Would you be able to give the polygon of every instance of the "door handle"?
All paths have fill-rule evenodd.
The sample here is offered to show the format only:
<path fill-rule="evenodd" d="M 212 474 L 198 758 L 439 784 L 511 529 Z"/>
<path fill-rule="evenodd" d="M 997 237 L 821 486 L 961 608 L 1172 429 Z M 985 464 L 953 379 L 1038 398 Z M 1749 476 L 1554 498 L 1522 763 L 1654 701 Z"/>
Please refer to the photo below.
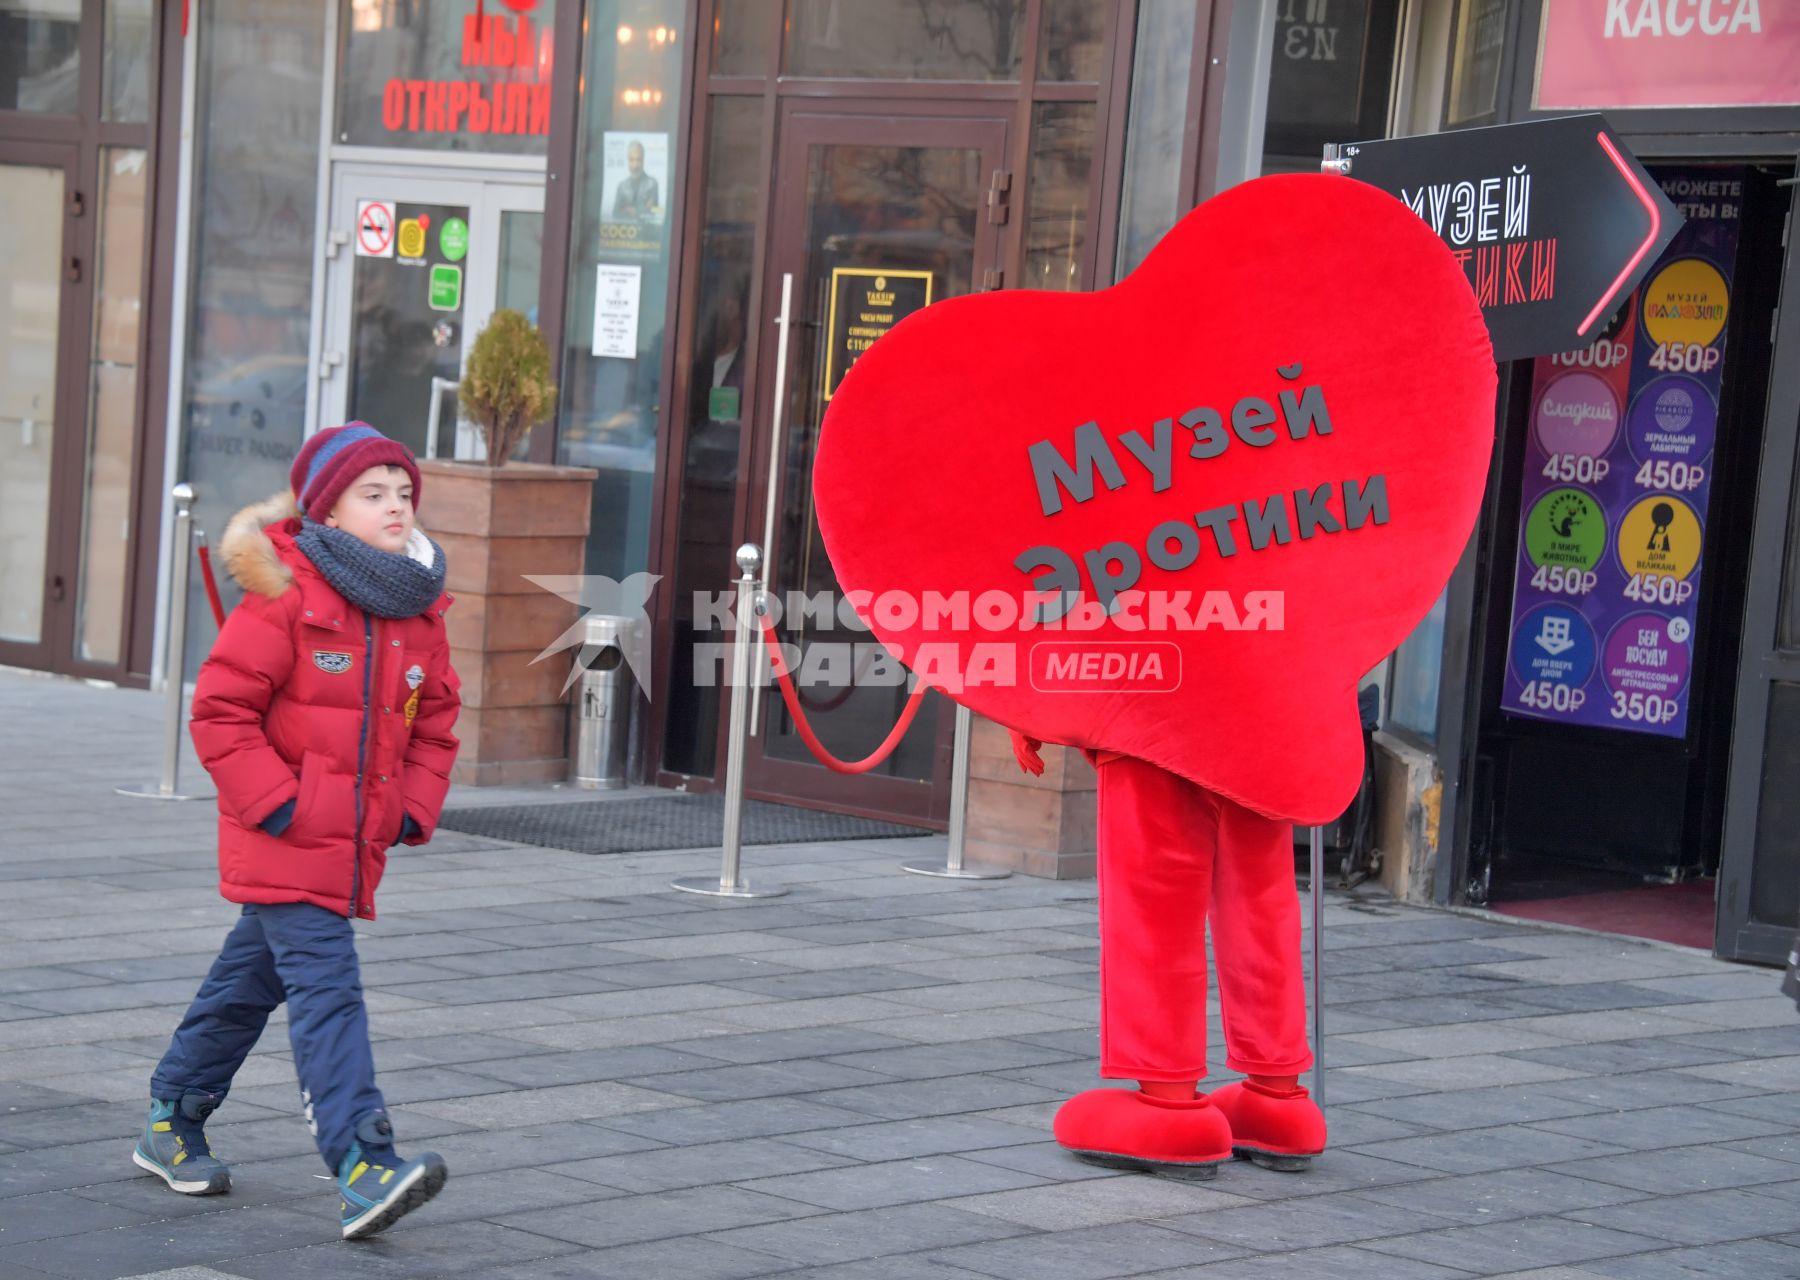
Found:
<path fill-rule="evenodd" d="M 317 372 L 318 378 L 323 379 L 331 377 L 334 370 L 344 362 L 344 355 L 340 352 L 329 351 L 322 353 L 320 365 Z"/>
<path fill-rule="evenodd" d="M 66 580 L 63 575 L 57 574 L 50 577 L 49 590 L 51 602 L 62 602 L 66 595 Z"/>

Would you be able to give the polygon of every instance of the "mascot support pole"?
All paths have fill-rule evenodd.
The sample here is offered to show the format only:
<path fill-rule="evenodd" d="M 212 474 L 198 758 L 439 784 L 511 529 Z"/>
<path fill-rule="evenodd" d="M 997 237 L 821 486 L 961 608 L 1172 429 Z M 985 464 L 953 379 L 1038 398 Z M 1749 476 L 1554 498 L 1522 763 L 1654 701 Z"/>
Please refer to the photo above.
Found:
<path fill-rule="evenodd" d="M 1323 837 L 1321 827 L 1313 826 L 1310 830 L 1310 868 L 1312 975 L 1312 1047 L 1314 1055 L 1312 1093 L 1314 1100 L 1323 1109 L 1325 1102 L 1325 1032 L 1322 993 L 1322 971 L 1324 955 L 1322 927 L 1322 893 L 1324 873 Z"/>
<path fill-rule="evenodd" d="M 741 899 L 779 897 L 789 892 L 784 888 L 752 889 L 741 875 L 741 835 L 747 719 L 746 697 L 750 679 L 750 657 L 754 640 L 752 616 L 759 604 L 758 571 L 761 566 L 761 550 L 754 543 L 740 545 L 735 558 L 741 573 L 736 582 L 735 627 L 731 661 L 730 710 L 721 870 L 719 878 L 698 877 L 673 881 L 673 889 L 709 896 Z"/>

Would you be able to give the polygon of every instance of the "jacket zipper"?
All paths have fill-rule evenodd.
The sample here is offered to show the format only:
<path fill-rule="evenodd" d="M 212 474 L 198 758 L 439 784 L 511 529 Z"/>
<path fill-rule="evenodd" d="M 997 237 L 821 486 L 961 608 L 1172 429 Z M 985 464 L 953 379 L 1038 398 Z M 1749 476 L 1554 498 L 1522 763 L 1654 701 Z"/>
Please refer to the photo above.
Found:
<path fill-rule="evenodd" d="M 363 616 L 365 635 L 365 652 L 363 705 L 355 793 L 355 825 L 350 906 L 350 915 L 353 920 L 359 913 L 360 873 L 363 815 L 363 793 L 368 735 L 371 716 L 372 686 L 375 651 L 375 630 L 372 618 L 365 612 Z"/>

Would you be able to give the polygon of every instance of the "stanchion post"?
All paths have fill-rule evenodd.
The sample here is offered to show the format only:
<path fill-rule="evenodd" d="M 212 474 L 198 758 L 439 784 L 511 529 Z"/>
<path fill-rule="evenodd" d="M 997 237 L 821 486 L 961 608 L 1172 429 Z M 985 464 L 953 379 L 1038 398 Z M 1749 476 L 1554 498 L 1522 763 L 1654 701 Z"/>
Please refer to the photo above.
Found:
<path fill-rule="evenodd" d="M 1322 1108 L 1325 1101 L 1325 1080 L 1324 1013 L 1322 997 L 1322 972 L 1324 956 L 1322 921 L 1322 900 L 1324 873 L 1323 835 L 1321 827 L 1315 826 L 1310 829 L 1310 854 L 1312 974 L 1313 1066 L 1312 1096 Z"/>
<path fill-rule="evenodd" d="M 955 716 L 947 859 L 945 863 L 909 863 L 902 866 L 905 872 L 941 878 L 994 880 L 1008 878 L 1012 873 L 1006 869 L 965 866 L 966 819 L 969 784 L 969 760 L 972 731 L 972 714 L 966 706 L 957 703 Z"/>
<path fill-rule="evenodd" d="M 771 898 L 787 894 L 787 888 L 752 889 L 741 875 L 741 833 L 749 684 L 751 680 L 751 652 L 758 632 L 754 617 L 759 604 L 758 573 L 761 567 L 761 551 L 755 544 L 747 543 L 738 548 L 735 559 L 741 575 L 736 579 L 735 625 L 731 663 L 730 698 L 721 871 L 718 878 L 698 877 L 674 881 L 671 887 L 680 891 L 724 898 Z"/>
<path fill-rule="evenodd" d="M 116 787 L 117 794 L 143 798 L 180 801 L 210 798 L 211 792 L 181 793 L 177 785 L 185 679 L 186 621 L 189 587 L 189 568 L 192 555 L 192 506 L 196 492 L 184 481 L 171 490 L 176 509 L 173 543 L 170 608 L 165 665 L 165 721 L 161 776 L 159 782 Z"/>

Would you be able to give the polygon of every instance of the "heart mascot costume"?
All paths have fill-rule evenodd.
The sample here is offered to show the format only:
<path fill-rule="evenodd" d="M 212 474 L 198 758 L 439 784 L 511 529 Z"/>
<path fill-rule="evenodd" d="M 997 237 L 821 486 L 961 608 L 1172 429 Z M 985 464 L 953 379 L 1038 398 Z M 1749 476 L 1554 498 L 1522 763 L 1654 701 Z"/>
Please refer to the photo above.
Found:
<path fill-rule="evenodd" d="M 1215 197 L 1189 214 L 1124 282 L 1096 294 L 999 293 L 946 300 L 906 319 L 855 362 L 826 413 L 813 478 L 820 530 L 840 583 L 878 638 L 927 683 L 1010 729 L 1023 767 L 1043 740 L 1083 749 L 1099 770 L 1100 1075 L 1139 1083 L 1079 1093 L 1055 1117 L 1057 1141 L 1084 1159 L 1190 1178 L 1208 1177 L 1235 1153 L 1276 1168 L 1299 1169 L 1326 1146 L 1325 1118 L 1297 1079 L 1310 1065 L 1291 825 L 1333 821 L 1351 802 L 1364 770 L 1356 684 L 1415 627 L 1440 594 L 1475 522 L 1492 447 L 1496 371 L 1487 331 L 1460 259 L 1399 200 L 1349 178 L 1299 175 L 1260 178 Z M 1247 1078 L 1206 1095 L 1207 927 L 1210 922 L 1229 1067 Z"/>

